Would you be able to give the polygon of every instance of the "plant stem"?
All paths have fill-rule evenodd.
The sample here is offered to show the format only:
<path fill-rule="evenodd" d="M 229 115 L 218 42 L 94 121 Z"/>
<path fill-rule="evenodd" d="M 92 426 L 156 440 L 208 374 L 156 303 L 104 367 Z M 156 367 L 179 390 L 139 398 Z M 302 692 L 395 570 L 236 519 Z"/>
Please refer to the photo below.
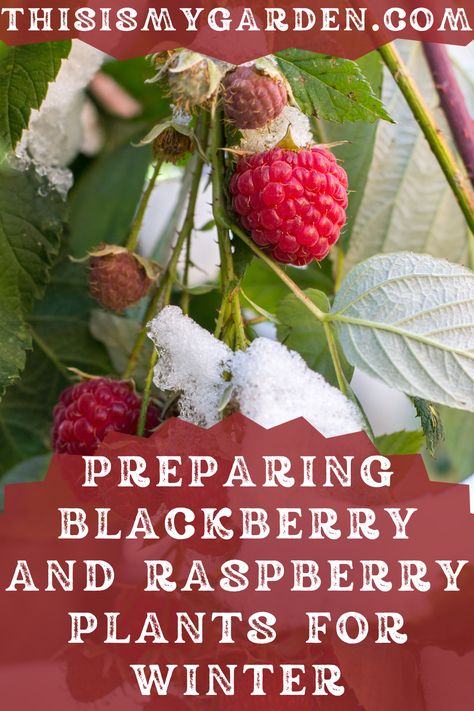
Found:
<path fill-rule="evenodd" d="M 188 315 L 189 313 L 190 298 L 189 289 L 189 273 L 191 261 L 191 254 L 192 232 L 188 236 L 186 244 L 185 260 L 185 264 L 183 276 L 183 291 L 181 301 L 181 308 L 184 314 Z"/>
<path fill-rule="evenodd" d="M 194 159 L 195 162 L 193 174 L 193 179 L 191 184 L 190 193 L 185 219 L 181 229 L 167 269 L 166 288 L 165 286 L 164 299 L 165 303 L 169 303 L 172 288 L 177 276 L 177 267 L 182 250 L 186 242 L 190 237 L 194 228 L 195 212 L 198 195 L 203 171 L 204 159 L 196 152 Z"/>
<path fill-rule="evenodd" d="M 153 317 L 157 310 L 165 284 L 164 278 L 162 279 L 155 291 L 152 298 L 149 303 L 142 323 L 142 327 L 139 332 L 136 339 L 129 357 L 127 365 L 122 377 L 126 380 L 130 378 L 135 371 L 141 351 L 147 335 L 147 324 Z"/>
<path fill-rule="evenodd" d="M 136 249 L 140 232 L 149 202 L 163 163 L 162 161 L 158 161 L 155 166 L 154 171 L 147 187 L 141 199 L 126 246 L 129 251 L 134 252 Z"/>
<path fill-rule="evenodd" d="M 474 128 L 472 119 L 463 94 L 460 87 L 447 50 L 445 45 L 433 43 L 423 43 L 423 49 L 431 71 L 435 85 L 439 95 L 441 104 L 451 130 L 454 140 L 465 165 L 472 184 L 474 185 Z"/>
<path fill-rule="evenodd" d="M 335 279 L 335 291 L 337 292 L 340 287 L 344 277 L 344 268 L 345 256 L 342 247 L 338 246 L 336 249 Z"/>
<path fill-rule="evenodd" d="M 348 396 L 348 384 L 345 376 L 337 347 L 332 326 L 327 322 L 323 322 L 323 326 L 328 344 L 329 349 L 335 370 L 339 388 L 344 395 Z"/>
<path fill-rule="evenodd" d="M 176 279 L 177 267 L 184 244 L 194 228 L 194 214 L 203 170 L 204 160 L 197 152 L 194 157 L 194 163 L 193 176 L 185 219 L 180 231 L 167 268 L 163 274 L 145 313 L 141 328 L 134 345 L 125 371 L 123 375 L 124 379 L 130 378 L 136 367 L 141 350 L 145 341 L 148 322 L 155 316 L 161 301 L 166 304 L 170 301 L 172 288 Z M 209 127 L 209 118 L 207 113 L 203 112 L 201 126 L 203 140 L 207 146 Z"/>
<path fill-rule="evenodd" d="M 212 107 L 211 130 L 211 150 L 213 201 L 213 213 L 216 221 L 221 261 L 222 301 L 218 316 L 215 334 L 217 338 L 227 336 L 228 345 L 237 349 L 245 349 L 247 342 L 241 308 L 239 293 L 239 283 L 234 269 L 232 249 L 228 227 L 217 219 L 225 210 L 225 199 L 223 187 L 224 165 L 222 119 L 221 112 L 218 108 L 218 101 L 216 97 Z M 225 331 L 226 325 L 230 318 L 236 328 L 229 328 L 228 332 Z"/>
<path fill-rule="evenodd" d="M 185 170 L 176 202 L 167 224 L 158 236 L 152 253 L 151 258 L 162 264 L 166 263 L 170 253 L 170 247 L 181 223 L 182 217 L 188 201 L 192 177 L 191 171 Z"/>
<path fill-rule="evenodd" d="M 153 349 L 146 378 L 141 407 L 137 429 L 137 436 L 143 436 L 145 432 L 146 421 L 151 397 L 151 393 L 153 382 L 154 369 L 158 359 L 157 351 Z"/>
<path fill-rule="evenodd" d="M 378 49 L 383 60 L 390 71 L 409 105 L 414 116 L 421 128 L 449 183 L 465 217 L 471 231 L 474 235 L 474 194 L 470 188 L 465 177 L 460 169 L 452 152 L 447 142 L 430 111 L 424 99 L 410 75 L 399 54 L 393 44 L 388 44 Z"/>

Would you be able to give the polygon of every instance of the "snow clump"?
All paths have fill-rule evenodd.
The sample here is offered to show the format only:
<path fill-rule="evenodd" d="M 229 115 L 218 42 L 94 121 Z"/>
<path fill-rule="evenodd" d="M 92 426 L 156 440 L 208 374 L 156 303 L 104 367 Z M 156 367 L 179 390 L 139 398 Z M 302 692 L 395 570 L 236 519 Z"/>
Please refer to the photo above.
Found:
<path fill-rule="evenodd" d="M 318 373 L 310 369 L 298 353 L 290 350 L 280 343 L 266 338 L 257 338 L 247 350 L 235 353 L 233 363 L 233 382 L 236 396 L 242 413 L 266 428 L 273 427 L 300 416 L 306 419 L 326 437 L 342 435 L 361 430 L 362 424 L 357 408 L 336 388 L 332 386 Z"/>
<path fill-rule="evenodd" d="M 103 62 L 104 53 L 78 40 L 74 40 L 69 57 L 63 61 L 55 81 L 50 84 L 46 97 L 39 110 L 32 111 L 28 130 L 24 132 L 16 153 L 18 167 L 28 168 L 31 163 L 35 166 L 37 173 L 48 178 L 52 186 L 64 197 L 72 185 L 72 173 L 66 168 L 80 150 L 83 142 L 82 112 L 85 102 L 85 89 Z"/>
<path fill-rule="evenodd" d="M 181 392 L 180 413 L 182 418 L 199 425 L 210 426 L 219 421 L 223 402 L 231 396 L 238 404 L 241 412 L 260 425 L 269 428 L 298 417 L 305 418 L 326 437 L 337 436 L 362 430 L 363 424 L 357 408 L 337 389 L 333 387 L 320 375 L 309 368 L 299 354 L 268 338 L 257 338 L 247 350 L 235 353 L 188 317 L 175 305 L 162 310 L 149 326 L 149 335 L 157 347 L 159 358 L 155 373 L 155 384 L 161 389 Z"/>
<path fill-rule="evenodd" d="M 288 105 L 279 116 L 268 125 L 259 129 L 241 130 L 242 138 L 239 148 L 244 151 L 255 153 L 262 152 L 274 148 L 286 135 L 289 129 L 291 129 L 291 134 L 294 141 L 298 146 L 303 147 L 314 143 L 314 139 L 309 118 L 301 111 L 296 107 Z"/>
<path fill-rule="evenodd" d="M 179 307 L 169 305 L 149 325 L 149 336 L 156 346 L 159 358 L 155 371 L 155 383 L 160 389 L 180 392 L 180 414 L 183 419 L 208 428 L 219 420 L 219 411 L 225 392 L 229 385 L 224 373 L 229 372 L 233 353 L 226 345 L 215 338 L 191 319 L 183 314 Z"/>

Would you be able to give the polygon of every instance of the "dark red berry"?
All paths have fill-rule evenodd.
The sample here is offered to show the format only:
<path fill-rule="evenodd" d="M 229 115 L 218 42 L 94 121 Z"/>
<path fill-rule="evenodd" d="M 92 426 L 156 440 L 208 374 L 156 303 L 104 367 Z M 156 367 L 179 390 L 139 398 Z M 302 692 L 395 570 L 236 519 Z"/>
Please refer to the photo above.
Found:
<path fill-rule="evenodd" d="M 239 129 L 256 129 L 261 128 L 279 116 L 287 104 L 288 97 L 286 88 L 283 80 L 271 77 L 259 71 L 254 67 L 242 66 L 227 74 L 223 81 L 224 97 L 224 111 L 227 118 Z"/>
<path fill-rule="evenodd" d="M 52 438 L 53 449 L 58 453 L 79 454 L 92 454 L 110 430 L 130 434 L 136 433 L 142 400 L 134 391 L 129 383 L 100 378 L 81 382 L 63 391 L 54 410 Z M 146 435 L 158 426 L 161 412 L 153 403 L 148 409 L 146 425 Z"/>
<path fill-rule="evenodd" d="M 89 289 L 92 296 L 105 308 L 116 313 L 120 313 L 137 302 L 147 294 L 152 283 L 143 265 L 134 254 L 125 251 L 91 257 L 89 276 Z"/>
<path fill-rule="evenodd" d="M 296 150 L 278 148 L 239 159 L 230 184 L 233 208 L 239 216 L 241 224 L 251 235 L 256 244 L 270 252 L 277 261 L 302 266 L 314 260 L 322 260 L 339 238 L 341 230 L 346 221 L 348 175 L 330 151 L 320 145 L 311 148 Z"/>

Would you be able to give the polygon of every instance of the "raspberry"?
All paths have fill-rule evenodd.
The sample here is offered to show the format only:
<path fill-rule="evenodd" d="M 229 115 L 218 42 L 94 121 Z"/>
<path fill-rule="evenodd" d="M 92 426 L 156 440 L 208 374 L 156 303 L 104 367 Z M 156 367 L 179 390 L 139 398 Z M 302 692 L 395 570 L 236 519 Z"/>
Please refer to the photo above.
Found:
<path fill-rule="evenodd" d="M 137 302 L 147 294 L 152 282 L 144 266 L 137 256 L 125 250 L 113 251 L 103 254 L 99 252 L 91 257 L 89 276 L 89 290 L 92 296 L 105 308 L 116 313 L 120 313 L 125 309 Z"/>
<path fill-rule="evenodd" d="M 141 405 L 141 398 L 135 394 L 130 383 L 117 381 L 105 378 L 100 378 L 79 383 L 64 390 L 54 410 L 52 438 L 53 449 L 58 453 L 79 454 L 92 454 L 110 430 L 134 435 L 137 428 Z M 147 415 L 146 432 L 148 434 L 159 425 L 160 413 L 156 405 L 150 405 Z"/>
<path fill-rule="evenodd" d="M 282 80 L 276 79 L 258 71 L 253 67 L 241 66 L 226 75 L 222 83 L 224 90 L 224 111 L 228 119 L 239 129 L 256 129 L 261 128 L 279 116 L 286 105 L 288 97 L 286 88 Z"/>
<path fill-rule="evenodd" d="M 230 183 L 233 210 L 239 215 L 243 228 L 249 232 L 255 243 L 271 253 L 275 260 L 300 266 L 323 259 L 338 239 L 346 220 L 347 196 L 347 176 L 345 170 L 337 164 L 335 156 L 324 147 L 316 146 L 308 149 L 292 150 L 278 147 L 265 152 L 243 157 L 238 162 Z"/>

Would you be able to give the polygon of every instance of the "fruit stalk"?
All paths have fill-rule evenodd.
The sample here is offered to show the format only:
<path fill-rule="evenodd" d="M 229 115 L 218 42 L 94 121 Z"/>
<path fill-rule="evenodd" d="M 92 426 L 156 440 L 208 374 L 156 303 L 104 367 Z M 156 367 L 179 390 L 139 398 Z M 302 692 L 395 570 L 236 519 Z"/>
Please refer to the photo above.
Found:
<path fill-rule="evenodd" d="M 261 260 L 265 262 L 278 277 L 319 321 L 324 322 L 328 316 L 322 311 L 309 299 L 295 282 L 288 275 L 282 267 L 256 245 L 251 238 L 249 238 L 241 228 L 230 220 L 225 213 L 218 213 L 218 217 L 215 221 L 219 220 L 221 224 L 227 227 L 230 231 L 241 239 Z"/>
<path fill-rule="evenodd" d="M 467 183 L 467 180 L 460 169 L 452 152 L 445 138 L 430 111 L 424 99 L 410 75 L 402 59 L 393 44 L 387 44 L 378 50 L 384 62 L 394 78 L 412 111 L 441 167 L 465 217 L 470 230 L 474 235 L 474 194 Z"/>
<path fill-rule="evenodd" d="M 461 90 L 446 47 L 440 44 L 430 43 L 423 43 L 423 49 L 430 68 L 434 82 L 440 98 L 441 105 L 445 114 L 458 150 L 466 167 L 469 178 L 474 186 L 474 126 L 463 94 Z"/>
<path fill-rule="evenodd" d="M 132 227 L 126 246 L 130 252 L 134 252 L 136 249 L 140 232 L 149 202 L 152 194 L 162 166 L 162 161 L 158 161 L 155 166 L 152 176 L 146 189 L 141 199 Z"/>

